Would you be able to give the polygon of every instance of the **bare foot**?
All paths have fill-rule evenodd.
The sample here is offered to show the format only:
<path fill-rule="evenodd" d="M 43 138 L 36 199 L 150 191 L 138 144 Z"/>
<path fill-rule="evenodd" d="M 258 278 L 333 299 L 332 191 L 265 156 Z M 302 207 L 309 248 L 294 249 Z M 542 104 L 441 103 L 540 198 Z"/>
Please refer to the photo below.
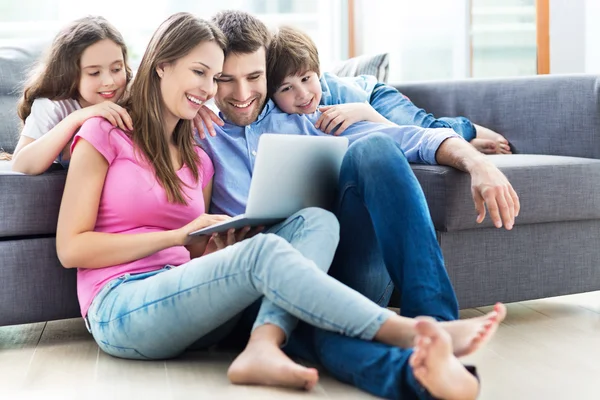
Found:
<path fill-rule="evenodd" d="M 441 324 L 427 318 L 418 320 L 416 327 L 418 334 L 416 341 L 417 344 L 409 361 L 415 377 L 420 383 L 433 397 L 446 400 L 467 400 L 476 399 L 479 391 L 479 381 L 470 373 L 466 369 L 453 354 L 452 340 L 448 332 L 441 328 Z"/>
<path fill-rule="evenodd" d="M 445 322 L 440 322 L 440 327 L 449 333 L 453 344 L 454 355 L 460 357 L 468 355 L 476 351 L 494 335 L 499 325 L 506 318 L 506 308 L 502 303 L 497 303 L 494 307 L 493 311 L 483 316 L 479 317 L 461 320 Z"/>
<path fill-rule="evenodd" d="M 476 138 L 470 141 L 470 143 L 480 152 L 486 154 L 497 154 L 499 150 L 499 148 L 496 143 L 495 141 L 488 139 L 480 139 Z"/>
<path fill-rule="evenodd" d="M 476 131 L 476 138 L 471 141 L 471 144 L 481 152 L 487 154 L 512 154 L 508 140 L 498 133 L 488 128 L 474 124 Z"/>
<path fill-rule="evenodd" d="M 260 385 L 275 386 L 311 390 L 317 383 L 319 378 L 317 369 L 311 368 L 307 368 L 292 361 L 281 349 L 271 342 L 265 341 L 251 341 L 245 349 L 233 362 L 228 371 L 228 377 L 231 382 L 235 384 L 250 385 Z"/>

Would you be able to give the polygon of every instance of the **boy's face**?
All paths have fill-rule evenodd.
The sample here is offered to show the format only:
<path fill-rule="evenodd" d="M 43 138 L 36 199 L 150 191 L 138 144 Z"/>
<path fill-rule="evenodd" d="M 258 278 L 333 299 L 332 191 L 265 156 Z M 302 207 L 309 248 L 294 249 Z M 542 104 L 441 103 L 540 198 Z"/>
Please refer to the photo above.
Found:
<path fill-rule="evenodd" d="M 218 81 L 218 87 L 214 102 L 227 120 L 239 126 L 247 126 L 256 121 L 265 104 L 267 91 L 266 72 L 266 62 L 265 49 L 262 47 L 253 53 L 245 54 L 230 53 L 225 59 L 222 73 Z"/>
<path fill-rule="evenodd" d="M 272 98 L 281 110 L 289 114 L 307 114 L 314 113 L 319 105 L 322 95 L 321 87 L 318 75 L 314 72 L 310 71 L 300 75 L 287 76 L 279 87 L 275 91 Z"/>

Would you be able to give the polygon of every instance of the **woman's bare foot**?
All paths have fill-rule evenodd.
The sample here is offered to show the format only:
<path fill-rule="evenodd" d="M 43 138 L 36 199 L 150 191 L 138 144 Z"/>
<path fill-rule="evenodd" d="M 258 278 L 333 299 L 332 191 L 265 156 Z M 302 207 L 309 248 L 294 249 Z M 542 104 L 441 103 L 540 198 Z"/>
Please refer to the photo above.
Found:
<path fill-rule="evenodd" d="M 474 124 L 476 131 L 476 138 L 469 142 L 479 151 L 486 154 L 512 154 L 508 140 L 498 133 L 488 128 Z"/>
<path fill-rule="evenodd" d="M 441 328 L 441 324 L 429 319 L 422 319 L 417 322 L 416 327 L 418 334 L 416 341 L 416 346 L 409 362 L 413 370 L 414 376 L 420 383 L 433 397 L 446 400 L 467 400 L 476 399 L 479 391 L 479 381 L 471 374 L 465 368 L 453 354 L 452 340 L 448 332 Z"/>
<path fill-rule="evenodd" d="M 228 373 L 228 377 L 231 382 L 235 384 L 250 385 L 260 385 L 275 386 L 311 390 L 317 383 L 319 378 L 317 369 L 311 368 L 307 368 L 294 362 L 275 344 L 269 341 L 263 340 L 251 340 L 245 349 L 233 362 L 229 368 Z"/>
<path fill-rule="evenodd" d="M 498 302 L 494 307 L 493 311 L 480 317 L 466 319 L 439 323 L 440 327 L 449 333 L 452 341 L 454 355 L 457 357 L 465 356 L 476 351 L 494 335 L 500 323 L 505 319 L 507 311 L 505 306 Z"/>

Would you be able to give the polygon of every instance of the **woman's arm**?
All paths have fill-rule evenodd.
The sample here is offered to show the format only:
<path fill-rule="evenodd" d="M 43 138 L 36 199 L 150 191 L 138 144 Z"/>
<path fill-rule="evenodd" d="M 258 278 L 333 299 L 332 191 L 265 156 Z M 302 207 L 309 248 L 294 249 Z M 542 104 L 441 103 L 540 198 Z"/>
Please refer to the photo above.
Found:
<path fill-rule="evenodd" d="M 191 258 L 196 258 L 200 257 L 205 254 L 206 250 L 210 237 L 211 236 L 203 236 L 198 242 L 185 246 L 190 253 Z M 205 207 L 205 212 L 208 212 L 211 203 L 212 191 L 213 179 L 212 177 L 203 190 L 203 194 Z"/>
<path fill-rule="evenodd" d="M 79 139 L 73 153 L 64 191 L 59 215 L 56 240 L 59 259 L 65 268 L 101 268 L 133 261 L 150 255 L 163 249 L 178 245 L 183 245 L 187 235 L 182 229 L 168 231 L 139 234 L 115 234 L 94 232 L 101 194 L 108 168 L 108 161 L 85 139 Z"/>

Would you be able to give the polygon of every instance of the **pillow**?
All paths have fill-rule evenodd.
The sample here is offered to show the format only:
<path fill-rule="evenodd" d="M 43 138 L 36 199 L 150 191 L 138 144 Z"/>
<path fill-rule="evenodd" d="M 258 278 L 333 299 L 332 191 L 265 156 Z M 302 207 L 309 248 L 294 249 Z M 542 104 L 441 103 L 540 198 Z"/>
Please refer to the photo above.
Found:
<path fill-rule="evenodd" d="M 376 77 L 379 82 L 387 83 L 389 74 L 389 53 L 381 53 L 383 54 L 371 55 L 365 55 L 352 58 L 345 61 L 337 65 L 329 71 L 341 77 L 352 77 L 362 75 L 371 75 Z"/>

